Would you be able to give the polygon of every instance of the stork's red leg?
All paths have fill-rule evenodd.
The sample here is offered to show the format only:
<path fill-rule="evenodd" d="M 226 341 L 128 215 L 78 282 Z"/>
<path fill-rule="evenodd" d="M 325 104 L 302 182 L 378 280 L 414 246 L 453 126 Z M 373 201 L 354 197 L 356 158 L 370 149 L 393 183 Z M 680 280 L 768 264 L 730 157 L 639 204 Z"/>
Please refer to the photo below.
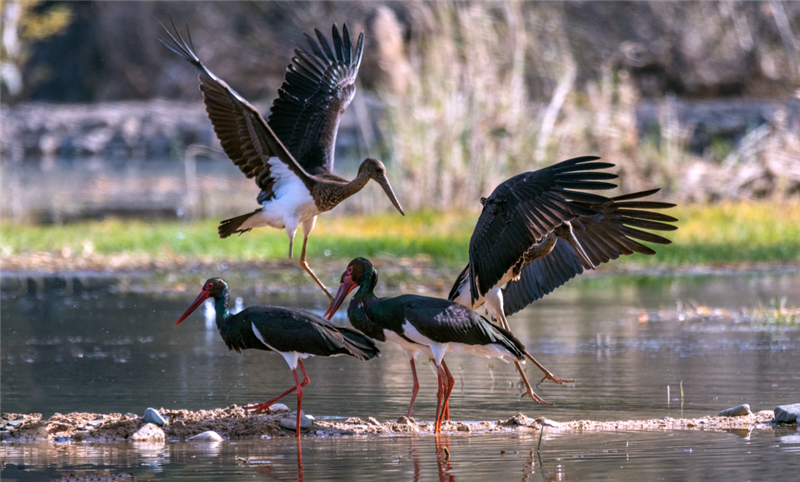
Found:
<path fill-rule="evenodd" d="M 244 406 L 243 408 L 246 410 L 251 410 L 257 413 L 261 413 L 265 411 L 269 412 L 269 407 L 278 400 L 298 389 L 295 386 L 274 398 L 268 401 L 261 404 Z M 298 360 L 298 364 L 301 369 L 304 378 L 300 386 L 303 387 L 307 385 L 310 381 L 310 380 L 300 360 Z"/>
<path fill-rule="evenodd" d="M 438 382 L 439 388 L 437 392 L 437 403 L 436 416 L 434 424 L 434 432 L 439 434 L 440 430 L 440 421 L 442 409 L 443 387 L 443 376 L 442 372 L 441 367 L 437 365 L 437 372 Z"/>
<path fill-rule="evenodd" d="M 296 383 L 297 397 L 297 408 L 296 431 L 296 437 L 300 439 L 301 427 L 301 416 L 302 394 L 302 386 L 299 377 L 297 376 L 296 369 L 293 369 L 292 372 Z M 302 371 L 302 364 L 301 369 Z"/>
<path fill-rule="evenodd" d="M 444 378 L 445 388 L 445 397 L 443 407 L 447 419 L 449 422 L 449 399 L 453 388 L 455 384 L 455 380 L 443 359 L 442 361 L 442 365 L 444 372 L 446 378 Z M 443 420 L 446 417 L 442 416 Z"/>
<path fill-rule="evenodd" d="M 415 366 L 415 361 L 412 355 L 410 362 L 413 379 L 412 397 L 409 405 L 406 417 L 410 419 L 414 402 L 420 388 L 416 371 Z"/>

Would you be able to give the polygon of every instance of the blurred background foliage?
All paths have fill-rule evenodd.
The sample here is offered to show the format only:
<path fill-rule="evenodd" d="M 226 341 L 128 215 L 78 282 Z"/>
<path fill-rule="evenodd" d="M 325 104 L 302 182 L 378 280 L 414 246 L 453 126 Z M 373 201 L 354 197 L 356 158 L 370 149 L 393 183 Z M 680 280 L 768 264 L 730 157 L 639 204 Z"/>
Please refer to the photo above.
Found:
<path fill-rule="evenodd" d="M 336 170 L 348 176 L 365 155 L 382 157 L 406 208 L 478 211 L 478 199 L 507 177 L 577 155 L 596 154 L 616 164 L 624 191 L 664 186 L 661 196 L 681 202 L 739 199 L 797 200 L 800 191 L 800 3 L 794 2 L 217 2 L 2 2 L 2 150 L 4 174 L 3 217 L 63 221 L 104 201 L 118 210 L 143 198 L 158 209 L 205 218 L 252 208 L 255 187 L 235 172 L 195 166 L 193 158 L 207 156 L 217 164 L 228 162 L 201 148 L 219 149 L 202 108 L 195 72 L 156 42 L 161 22 L 189 26 L 198 55 L 206 65 L 267 114 L 295 45 L 304 45 L 303 33 L 317 27 L 328 35 L 331 24 L 347 22 L 353 31 L 365 30 L 366 45 L 357 94 L 341 125 Z M 47 184 L 48 196 L 34 195 L 26 183 L 41 179 L 40 171 L 59 173 L 64 159 L 88 159 L 93 167 L 62 190 L 64 182 Z M 391 208 L 371 189 L 347 202 L 340 211 L 373 212 Z M 157 179 L 143 172 L 151 159 L 172 160 L 181 169 Z M 127 167 L 104 173 L 104 164 L 122 161 Z"/>

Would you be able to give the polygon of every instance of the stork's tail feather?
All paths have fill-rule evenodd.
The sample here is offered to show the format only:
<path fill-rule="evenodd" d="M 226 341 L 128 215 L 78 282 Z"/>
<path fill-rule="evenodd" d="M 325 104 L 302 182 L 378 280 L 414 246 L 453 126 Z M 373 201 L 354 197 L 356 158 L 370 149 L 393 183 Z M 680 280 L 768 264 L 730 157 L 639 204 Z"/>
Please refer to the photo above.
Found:
<path fill-rule="evenodd" d="M 523 360 L 526 352 L 526 346 L 509 331 L 499 326 L 493 325 L 488 320 L 484 319 L 481 321 L 485 324 L 482 329 L 492 333 L 493 341 L 502 346 L 518 360 Z"/>
<path fill-rule="evenodd" d="M 261 212 L 261 207 L 253 212 L 221 221 L 218 230 L 219 238 L 226 238 L 236 233 L 241 234 L 251 230 L 253 228 L 247 228 L 241 229 L 241 226 L 251 217 Z"/>
<path fill-rule="evenodd" d="M 356 330 L 345 327 L 336 327 L 343 336 L 345 341 L 345 347 L 351 355 L 360 360 L 365 361 L 380 356 L 380 351 L 372 340 L 358 331 Z"/>

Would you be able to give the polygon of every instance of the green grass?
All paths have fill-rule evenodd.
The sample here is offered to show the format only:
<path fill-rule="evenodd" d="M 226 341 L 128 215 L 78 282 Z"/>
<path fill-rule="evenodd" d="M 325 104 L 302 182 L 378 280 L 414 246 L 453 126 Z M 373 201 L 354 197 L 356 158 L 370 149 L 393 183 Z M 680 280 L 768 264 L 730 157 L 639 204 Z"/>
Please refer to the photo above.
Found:
<path fill-rule="evenodd" d="M 17 254 L 46 252 L 60 255 L 68 250 L 74 257 L 90 252 L 110 255 L 124 253 L 151 256 L 175 255 L 206 260 L 255 261 L 286 258 L 288 250 L 287 238 L 282 230 L 264 229 L 223 240 L 216 236 L 216 219 L 192 223 L 107 220 L 55 226 L 16 225 L 5 221 L 0 228 L 0 245 L 4 259 Z M 739 202 L 705 206 L 688 206 L 670 210 L 669 214 L 679 218 L 679 230 L 666 234 L 674 243 L 668 246 L 653 246 L 658 254 L 652 257 L 638 255 L 624 258 L 614 263 L 669 266 L 766 262 L 776 264 L 800 261 L 800 204 Z M 309 258 L 350 259 L 357 256 L 377 258 L 422 258 L 441 266 L 460 266 L 466 262 L 468 243 L 477 215 L 444 214 L 428 212 L 415 212 L 403 217 L 392 213 L 374 216 L 339 217 L 321 216 L 309 242 Z M 294 255 L 299 255 L 302 239 L 298 232 Z"/>

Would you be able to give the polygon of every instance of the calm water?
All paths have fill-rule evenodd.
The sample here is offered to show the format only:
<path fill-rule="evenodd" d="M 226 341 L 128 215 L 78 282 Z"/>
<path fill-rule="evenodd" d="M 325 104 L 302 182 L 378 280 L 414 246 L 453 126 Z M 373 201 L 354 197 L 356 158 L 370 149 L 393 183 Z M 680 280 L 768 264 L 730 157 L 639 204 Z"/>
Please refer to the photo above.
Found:
<path fill-rule="evenodd" d="M 732 310 L 765 306 L 784 297 L 787 307 L 800 305 L 800 274 L 791 272 L 684 277 L 607 277 L 565 287 L 511 319 L 512 328 L 532 353 L 557 375 L 578 380 L 573 388 L 544 383 L 537 392 L 556 406 L 540 406 L 520 397 L 514 366 L 495 361 L 448 355 L 448 362 L 458 381 L 450 404 L 454 420 L 505 419 L 518 412 L 557 420 L 649 418 L 709 415 L 739 403 L 749 403 L 754 411 L 800 401 L 800 339 L 797 322 L 678 319 L 676 304 Z M 118 281 L 99 278 L 2 278 L 2 412 L 77 412 L 143 412 L 147 406 L 199 409 L 263 401 L 293 385 L 291 374 L 280 356 L 263 352 L 228 352 L 213 325 L 205 320 L 202 309 L 177 328 L 172 325 L 197 293 L 161 295 L 121 293 Z M 770 480 L 799 470 L 800 437 L 793 429 L 775 433 L 636 432 L 608 434 L 544 434 L 541 465 L 530 453 L 537 441 L 533 435 L 466 435 L 449 437 L 450 464 L 437 457 L 435 437 L 404 437 L 303 440 L 302 471 L 309 480 L 382 477 L 395 480 L 478 479 L 501 473 L 504 480 L 679 479 L 730 475 L 737 479 Z M 279 440 L 232 442 L 201 448 L 176 443 L 147 450 L 126 444 L 96 445 L 3 444 L 3 480 L 49 480 L 67 473 L 98 468 L 133 473 L 140 479 L 299 478 L 295 441 Z M 304 410 L 318 417 L 374 416 L 382 421 L 404 414 L 412 382 L 405 357 L 393 345 L 384 345 L 382 358 L 364 363 L 349 358 L 309 359 L 306 364 L 312 383 L 304 392 Z M 432 420 L 435 408 L 436 379 L 430 366 L 420 359 L 418 366 L 422 388 L 414 409 L 416 419 Z M 282 304 L 323 311 L 324 301 L 251 296 L 243 304 Z M 270 468 L 238 465 L 235 457 L 271 460 Z M 537 378 L 536 367 L 528 367 L 529 376 Z M 685 400 L 679 401 L 681 380 Z"/>

